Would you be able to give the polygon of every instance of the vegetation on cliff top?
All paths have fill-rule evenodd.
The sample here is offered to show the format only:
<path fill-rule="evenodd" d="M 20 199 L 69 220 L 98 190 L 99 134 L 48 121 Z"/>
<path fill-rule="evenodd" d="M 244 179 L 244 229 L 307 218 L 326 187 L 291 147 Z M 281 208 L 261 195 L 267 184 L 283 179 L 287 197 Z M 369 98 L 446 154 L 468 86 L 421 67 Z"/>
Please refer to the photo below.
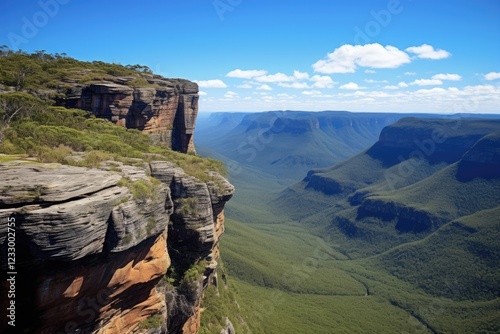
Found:
<path fill-rule="evenodd" d="M 128 65 L 112 64 L 99 61 L 88 62 L 82 61 L 69 57 L 65 54 L 49 54 L 42 50 L 29 54 L 22 51 L 15 52 L 4 47 L 0 49 L 0 83 L 6 86 L 14 87 L 15 91 L 21 91 L 25 90 L 30 91 L 41 89 L 45 90 L 52 89 L 62 92 L 74 84 L 87 84 L 95 81 L 110 80 L 116 79 L 116 77 L 125 77 L 124 83 L 133 87 L 142 87 L 151 86 L 144 77 L 146 75 L 151 75 L 152 71 L 149 67 L 142 65 Z"/>
<path fill-rule="evenodd" d="M 0 162 L 15 160 L 25 160 L 29 162 L 58 163 L 84 167 L 104 168 L 119 172 L 122 164 L 144 164 L 151 161 L 163 160 L 171 162 L 183 169 L 185 173 L 196 178 L 200 181 L 220 185 L 220 178 L 209 172 L 216 172 L 222 175 L 226 174 L 223 163 L 215 160 L 177 152 L 160 145 L 155 145 L 149 135 L 138 130 L 124 128 L 104 119 L 97 118 L 90 112 L 78 109 L 69 109 L 53 105 L 59 94 L 65 95 L 65 90 L 77 84 L 103 80 L 120 81 L 116 76 L 127 76 L 123 82 L 131 86 L 145 86 L 149 85 L 142 75 L 151 75 L 150 69 L 140 65 L 126 66 L 96 62 L 88 63 L 69 58 L 64 55 L 50 55 L 40 52 L 29 54 L 0 49 Z M 180 276 L 165 277 L 168 284 L 180 286 L 179 290 L 188 296 L 195 296 L 207 263 L 203 260 L 198 260 L 188 268 L 177 268 Z M 156 196 L 160 182 L 152 177 L 135 181 L 124 177 L 117 184 L 128 188 L 136 201 L 145 201 Z M 141 322 L 139 329 L 143 330 L 161 327 L 162 323 L 161 315 L 155 315 Z M 186 214 L 195 214 L 197 198 L 184 199 L 181 209 Z M 169 300 L 178 303 L 184 303 L 187 297 L 170 288 L 169 292 L 174 296 Z M 144 227 L 148 236 L 155 225 L 154 219 L 150 219 Z M 180 307 L 182 311 L 191 312 L 191 307 Z M 127 241 L 132 236 L 126 235 L 122 240 Z M 177 269 L 172 265 L 171 272 Z"/>
<path fill-rule="evenodd" d="M 165 147 L 153 144 L 149 136 L 137 130 L 116 126 L 112 122 L 94 117 L 92 113 L 78 109 L 69 109 L 53 106 L 55 96 L 48 95 L 41 98 L 40 90 L 53 88 L 64 89 L 64 81 L 73 80 L 84 83 L 88 80 L 101 80 L 118 76 L 134 76 L 139 80 L 144 73 L 151 73 L 147 67 L 139 65 L 125 66 L 100 62 L 83 62 L 61 55 L 49 55 L 42 51 L 29 54 L 0 49 L 0 84 L 16 90 L 2 93 L 0 88 L 0 153 L 23 155 L 28 158 L 34 158 L 41 162 L 53 162 L 88 167 L 98 167 L 103 161 L 114 160 L 126 163 L 136 163 L 138 158 L 145 161 L 162 160 L 174 162 L 187 173 L 205 182 L 216 180 L 206 173 L 207 169 L 225 175 L 223 164 L 218 161 L 173 151 Z"/>

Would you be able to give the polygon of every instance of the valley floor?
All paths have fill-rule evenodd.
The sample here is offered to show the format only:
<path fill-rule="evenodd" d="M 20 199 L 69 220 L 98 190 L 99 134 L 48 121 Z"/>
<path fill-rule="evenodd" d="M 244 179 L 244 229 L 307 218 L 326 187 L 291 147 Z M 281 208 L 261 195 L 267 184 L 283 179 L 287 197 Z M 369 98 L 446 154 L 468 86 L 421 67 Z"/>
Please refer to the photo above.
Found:
<path fill-rule="evenodd" d="M 221 242 L 221 249 L 229 290 L 233 290 L 240 319 L 240 333 L 476 333 L 487 334 L 500 333 L 500 250 L 498 243 L 500 224 L 499 125 L 499 121 L 463 120 L 459 128 L 453 128 L 454 121 L 406 118 L 384 128 L 377 143 L 351 158 L 330 167 L 315 169 L 305 174 L 302 180 L 294 179 L 282 165 L 280 170 L 261 161 L 252 165 L 241 156 L 227 157 L 228 147 L 240 141 L 222 138 L 216 154 L 207 150 L 206 154 L 225 161 L 237 191 L 226 209 L 226 233 Z M 447 130 L 447 139 L 440 147 L 434 142 L 433 153 L 422 160 L 403 159 L 417 152 L 415 145 L 429 139 L 435 128 Z M 259 156 L 289 154 L 274 143 Z M 239 127 L 240 139 L 245 138 L 253 127 Z M 413 163 L 411 172 L 404 174 L 408 165 Z M 288 147 L 300 146 L 299 142 Z"/>
<path fill-rule="evenodd" d="M 235 291 L 236 298 L 250 333 L 493 333 L 498 332 L 497 318 L 500 300 L 485 302 L 454 301 L 450 299 L 433 297 L 378 269 L 368 259 L 350 260 L 330 246 L 333 242 L 328 243 L 296 224 L 265 225 L 261 224 L 245 224 L 229 219 L 222 246 L 224 263 L 229 272 L 229 287 Z"/>

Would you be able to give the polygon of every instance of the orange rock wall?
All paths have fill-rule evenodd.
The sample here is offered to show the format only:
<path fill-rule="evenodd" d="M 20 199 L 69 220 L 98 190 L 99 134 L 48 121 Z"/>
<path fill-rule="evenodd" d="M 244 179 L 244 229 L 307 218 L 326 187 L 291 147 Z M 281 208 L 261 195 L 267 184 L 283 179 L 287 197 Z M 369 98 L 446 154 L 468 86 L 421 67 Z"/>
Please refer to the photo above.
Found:
<path fill-rule="evenodd" d="M 85 86 L 73 87 L 67 97 L 58 102 L 67 107 L 73 107 L 91 111 L 98 117 L 108 119 L 118 125 L 140 130 L 149 133 L 155 142 L 161 143 L 174 150 L 184 153 L 194 151 L 193 137 L 195 122 L 198 111 L 198 87 L 196 83 L 181 79 L 168 79 L 157 76 L 148 78 L 149 83 L 158 87 L 131 87 L 116 78 L 121 83 L 113 82 L 100 82 Z"/>
<path fill-rule="evenodd" d="M 41 320 L 44 324 L 43 329 L 40 333 L 48 334 L 74 331 L 78 329 L 84 332 L 93 332 L 111 334 L 128 333 L 138 326 L 140 322 L 157 313 L 164 314 L 166 310 L 164 296 L 156 291 L 156 285 L 167 270 L 170 264 L 166 243 L 166 232 L 156 238 L 149 239 L 127 251 L 112 255 L 105 259 L 100 256 L 89 261 L 81 261 L 63 269 L 48 273 L 38 279 L 37 299 L 36 304 L 41 313 Z M 100 324 L 100 328 L 93 328 L 96 323 Z"/>

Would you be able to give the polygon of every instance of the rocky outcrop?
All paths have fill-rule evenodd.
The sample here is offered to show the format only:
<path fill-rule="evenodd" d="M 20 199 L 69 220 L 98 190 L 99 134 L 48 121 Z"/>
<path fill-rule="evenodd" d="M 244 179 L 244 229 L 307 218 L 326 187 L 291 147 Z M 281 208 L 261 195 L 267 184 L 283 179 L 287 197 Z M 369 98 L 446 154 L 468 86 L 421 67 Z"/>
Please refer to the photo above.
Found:
<path fill-rule="evenodd" d="M 155 142 L 163 144 L 177 151 L 183 152 L 194 151 L 193 137 L 195 122 L 198 111 L 198 87 L 196 83 L 182 79 L 167 79 L 157 75 L 142 75 L 150 87 L 131 87 L 126 83 L 136 78 L 113 77 L 108 80 L 87 85 L 74 85 L 68 89 L 64 98 L 58 100 L 58 103 L 67 107 L 76 108 L 91 111 L 98 117 L 107 119 L 119 125 L 149 133 Z"/>
<path fill-rule="evenodd" d="M 169 228 L 169 248 L 173 263 L 176 268 L 184 268 L 188 265 L 203 260 L 207 261 L 202 280 L 194 282 L 190 286 L 180 285 L 172 296 L 185 295 L 182 290 L 189 290 L 190 297 L 180 302 L 173 303 L 178 310 L 168 310 L 176 315 L 169 323 L 169 331 L 174 332 L 179 328 L 185 327 L 182 332 L 187 333 L 197 333 L 194 329 L 199 322 L 200 312 L 199 307 L 201 290 L 208 285 L 216 274 L 216 270 L 220 256 L 218 244 L 224 229 L 223 225 L 224 219 L 223 209 L 225 204 L 231 197 L 235 188 L 226 180 L 218 174 L 212 174 L 214 181 L 206 183 L 201 182 L 195 178 L 185 174 L 183 170 L 164 162 L 151 162 L 151 175 L 164 183 L 169 184 L 175 204 L 175 209 L 171 217 L 171 224 Z M 184 311 L 187 307 L 189 312 Z"/>
<path fill-rule="evenodd" d="M 429 119 L 403 118 L 394 124 L 386 127 L 382 130 L 378 142 L 373 145 L 367 152 L 368 155 L 383 162 L 386 167 L 391 166 L 412 157 L 423 158 L 432 163 L 437 163 L 441 162 L 452 163 L 460 160 L 467 151 L 481 138 L 500 126 L 500 122 L 496 120 L 485 121 L 483 120 L 441 119 Z"/>
<path fill-rule="evenodd" d="M 302 181 L 306 183 L 306 189 L 312 189 L 323 193 L 326 195 L 332 195 L 344 193 L 349 193 L 355 190 L 354 186 L 345 182 L 339 181 L 334 179 L 327 176 L 322 175 L 321 173 L 317 173 L 313 170 L 308 173 L 307 177 Z"/>
<path fill-rule="evenodd" d="M 487 178 L 487 179 L 500 177 L 500 131 L 496 131 L 482 138 L 464 155 L 459 164 L 459 168 L 457 172 L 457 179 L 464 181 L 468 181 L 477 177 Z"/>
<path fill-rule="evenodd" d="M 17 289 L 24 292 L 17 299 L 17 329 L 28 332 L 45 333 L 81 332 L 86 333 L 130 333 L 142 328 L 156 328 L 157 333 L 180 332 L 185 323 L 191 328 L 199 327 L 199 305 L 203 290 L 214 274 L 219 256 L 218 243 L 223 230 L 223 210 L 225 202 L 231 198 L 234 188 L 221 176 L 213 174 L 213 181 L 205 183 L 185 174 L 183 170 L 168 162 L 156 161 L 131 166 L 113 162 L 112 168 L 105 163 L 99 170 L 53 164 L 34 164 L 30 162 L 15 161 L 0 165 L 0 173 L 3 177 L 0 189 L 0 220 L 16 219 L 16 251 Z M 182 261 L 188 267 L 204 260 L 207 266 L 198 279 L 200 289 L 189 295 L 191 309 L 184 318 L 168 319 L 168 295 L 165 288 L 166 274 L 172 260 L 177 262 Z M 0 225 L 0 242 L 2 253 L 2 271 L 6 270 L 7 225 Z M 159 319 L 158 323 L 146 320 L 151 317 Z M 6 286 L 2 286 L 2 293 L 6 296 Z M 167 324 L 176 325 L 167 329 Z"/>
<path fill-rule="evenodd" d="M 443 224 L 445 220 L 434 216 L 431 213 L 408 206 L 396 202 L 373 198 L 368 197 L 362 201 L 361 205 L 357 209 L 357 215 L 356 220 L 359 220 L 368 217 L 376 218 L 386 222 L 391 221 L 395 222 L 395 229 L 399 232 L 405 233 L 410 232 L 416 233 L 434 230 Z"/>
<path fill-rule="evenodd" d="M 222 330 L 221 330 L 220 334 L 235 334 L 236 332 L 233 325 L 229 319 L 229 318 L 226 317 L 226 327 Z"/>

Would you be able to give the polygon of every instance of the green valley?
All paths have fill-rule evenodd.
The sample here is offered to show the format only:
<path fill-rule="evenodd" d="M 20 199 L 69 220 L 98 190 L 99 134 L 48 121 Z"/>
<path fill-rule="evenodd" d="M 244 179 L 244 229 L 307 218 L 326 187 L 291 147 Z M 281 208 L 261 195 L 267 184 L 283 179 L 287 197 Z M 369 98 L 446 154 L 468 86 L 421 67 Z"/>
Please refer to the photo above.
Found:
<path fill-rule="evenodd" d="M 247 326 L 242 332 L 263 333 L 493 333 L 499 332 L 500 254 L 497 241 L 500 236 L 500 218 L 499 144 L 495 133 L 500 127 L 499 121 L 462 118 L 443 120 L 428 117 L 424 119 L 404 118 L 382 130 L 378 142 L 353 157 L 330 167 L 310 171 L 301 182 L 287 186 L 261 162 L 260 167 L 246 163 L 236 155 L 228 158 L 218 146 L 203 147 L 203 152 L 210 152 L 218 158 L 237 165 L 239 169 L 229 169 L 231 180 L 237 187 L 237 192 L 227 208 L 226 234 L 221 244 L 222 257 L 239 311 Z M 444 139 L 428 141 L 435 129 L 440 129 Z M 280 155 L 280 150 L 273 151 L 274 142 L 265 149 Z M 286 145 L 286 139 L 277 146 Z"/>

